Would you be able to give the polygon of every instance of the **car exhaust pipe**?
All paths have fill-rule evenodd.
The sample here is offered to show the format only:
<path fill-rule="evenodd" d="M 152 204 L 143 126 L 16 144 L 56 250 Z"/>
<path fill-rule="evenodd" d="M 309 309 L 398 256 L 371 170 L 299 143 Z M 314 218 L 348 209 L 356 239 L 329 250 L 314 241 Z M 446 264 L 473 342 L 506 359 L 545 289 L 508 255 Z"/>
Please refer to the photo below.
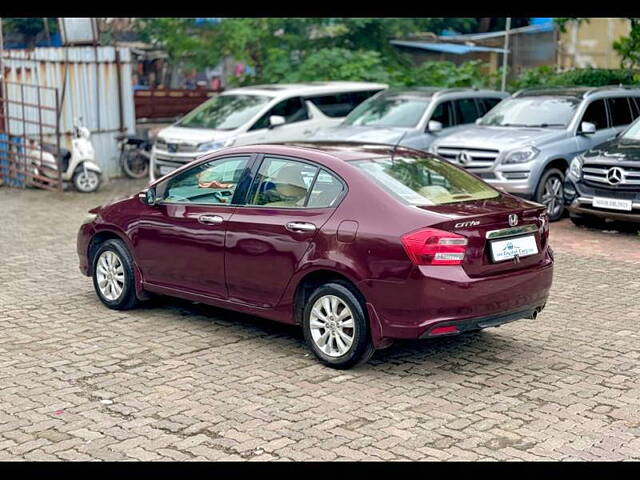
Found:
<path fill-rule="evenodd" d="M 534 309 L 534 310 L 527 318 L 535 320 L 537 319 L 540 312 L 542 311 L 542 307 L 538 307 Z"/>

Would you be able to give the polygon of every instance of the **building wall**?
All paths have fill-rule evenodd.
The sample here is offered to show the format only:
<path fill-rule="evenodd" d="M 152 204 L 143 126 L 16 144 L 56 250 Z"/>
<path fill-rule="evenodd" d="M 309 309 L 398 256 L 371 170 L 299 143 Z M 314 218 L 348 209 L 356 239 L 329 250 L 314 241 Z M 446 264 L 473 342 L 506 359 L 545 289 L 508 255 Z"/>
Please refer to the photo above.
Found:
<path fill-rule="evenodd" d="M 630 28 L 630 22 L 624 18 L 591 18 L 581 23 L 573 22 L 567 24 L 566 32 L 560 33 L 558 59 L 558 66 L 563 69 L 592 67 L 597 68 L 620 68 L 620 57 L 613 48 L 613 42 L 621 37 L 629 34 Z"/>
<path fill-rule="evenodd" d="M 135 116 L 133 94 L 131 86 L 131 57 L 129 49 L 102 46 L 98 47 L 78 47 L 38 48 L 31 50 L 6 50 L 2 59 L 5 70 L 7 98 L 16 102 L 26 102 L 32 104 L 55 105 L 55 88 L 58 93 L 60 104 L 59 133 L 62 147 L 70 149 L 72 137 L 74 118 L 82 117 L 82 124 L 89 129 L 96 154 L 96 160 L 108 178 L 121 175 L 117 137 L 122 132 L 133 134 L 135 130 Z M 37 130 L 36 122 L 41 121 L 51 125 L 56 123 L 55 112 L 42 112 L 35 108 L 23 108 L 16 103 L 9 105 L 9 115 L 15 119 L 9 122 L 8 129 L 13 135 L 34 134 Z M 50 87 L 49 93 L 43 92 L 44 98 L 36 98 L 36 88 L 21 87 L 20 84 Z M 55 128 L 47 130 L 55 133 Z M 23 117 L 29 121 L 24 124 Z M 116 62 L 116 50 L 119 58 Z"/>

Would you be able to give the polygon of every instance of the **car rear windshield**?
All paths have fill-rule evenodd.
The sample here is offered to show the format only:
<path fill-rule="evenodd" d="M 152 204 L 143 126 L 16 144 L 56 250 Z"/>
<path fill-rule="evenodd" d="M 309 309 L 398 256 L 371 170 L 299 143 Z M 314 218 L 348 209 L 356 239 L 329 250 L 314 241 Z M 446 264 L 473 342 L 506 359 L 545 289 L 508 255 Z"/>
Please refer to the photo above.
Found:
<path fill-rule="evenodd" d="M 481 125 L 515 127 L 566 127 L 571 121 L 580 103 L 579 99 L 567 96 L 547 97 L 531 97 L 513 98 L 504 100 L 485 115 L 480 122 Z"/>
<path fill-rule="evenodd" d="M 380 126 L 403 127 L 411 128 L 416 126 L 422 117 L 429 104 L 429 99 L 417 99 L 408 97 L 392 96 L 387 97 L 385 96 L 370 99 L 361 104 L 345 118 L 343 125 L 364 126 Z"/>
<path fill-rule="evenodd" d="M 424 156 L 425 157 L 399 157 L 356 161 L 352 163 L 363 171 L 381 187 L 403 202 L 409 204 L 419 206 L 427 206 L 487 199 L 498 197 L 500 193 L 476 177 L 437 158 Z"/>
<path fill-rule="evenodd" d="M 272 98 L 267 96 L 253 95 L 218 95 L 185 115 L 176 125 L 181 127 L 226 130 L 233 130 L 244 125 L 260 111 Z"/>

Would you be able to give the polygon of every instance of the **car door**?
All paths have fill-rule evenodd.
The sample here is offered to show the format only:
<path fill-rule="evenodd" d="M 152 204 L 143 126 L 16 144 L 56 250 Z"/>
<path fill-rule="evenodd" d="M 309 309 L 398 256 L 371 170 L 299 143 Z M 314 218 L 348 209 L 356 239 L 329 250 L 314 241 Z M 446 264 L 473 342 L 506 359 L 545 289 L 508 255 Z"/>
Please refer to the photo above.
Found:
<path fill-rule="evenodd" d="M 227 225 L 225 267 L 229 300 L 265 308 L 276 306 L 291 277 L 321 228 L 334 212 L 336 204 L 347 189 L 344 183 L 335 176 L 318 165 L 302 160 L 269 155 L 265 155 L 258 168 L 245 204 L 235 210 Z"/>
<path fill-rule="evenodd" d="M 215 159 L 198 165 L 172 176 L 156 187 L 159 203 L 149 208 L 147 213 L 140 218 L 135 241 L 136 258 L 146 282 L 162 287 L 182 290 L 225 299 L 227 295 L 224 273 L 224 250 L 227 222 L 235 209 L 238 196 L 246 192 L 250 181 L 249 170 L 253 157 L 249 155 L 235 155 Z"/>
<path fill-rule="evenodd" d="M 612 127 L 608 117 L 606 104 L 604 99 L 598 99 L 593 101 L 587 106 L 577 127 L 580 132 L 582 122 L 588 122 L 593 123 L 596 127 L 596 132 L 592 134 L 582 134 L 578 133 L 576 136 L 576 151 L 571 154 L 577 154 L 585 151 L 613 137 L 616 133 L 616 129 Z"/>
<path fill-rule="evenodd" d="M 315 121 L 310 114 L 306 104 L 300 96 L 283 100 L 276 104 L 264 114 L 249 128 L 248 132 L 242 135 L 239 139 L 238 144 L 245 145 L 263 143 L 274 143 L 292 140 L 300 139 L 313 133 Z M 275 115 L 285 117 L 285 123 L 274 127 L 270 125 L 270 117 Z"/>

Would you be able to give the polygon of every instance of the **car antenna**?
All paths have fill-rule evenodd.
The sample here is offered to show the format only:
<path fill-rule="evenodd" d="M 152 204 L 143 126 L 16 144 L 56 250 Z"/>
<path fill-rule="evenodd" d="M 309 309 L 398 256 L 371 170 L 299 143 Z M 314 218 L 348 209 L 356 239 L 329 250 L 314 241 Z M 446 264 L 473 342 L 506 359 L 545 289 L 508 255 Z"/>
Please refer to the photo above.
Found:
<path fill-rule="evenodd" d="M 405 131 L 393 147 L 393 149 L 391 153 L 391 160 L 393 164 L 394 160 L 395 153 L 397 149 L 401 142 L 407 134 L 409 132 Z"/>

